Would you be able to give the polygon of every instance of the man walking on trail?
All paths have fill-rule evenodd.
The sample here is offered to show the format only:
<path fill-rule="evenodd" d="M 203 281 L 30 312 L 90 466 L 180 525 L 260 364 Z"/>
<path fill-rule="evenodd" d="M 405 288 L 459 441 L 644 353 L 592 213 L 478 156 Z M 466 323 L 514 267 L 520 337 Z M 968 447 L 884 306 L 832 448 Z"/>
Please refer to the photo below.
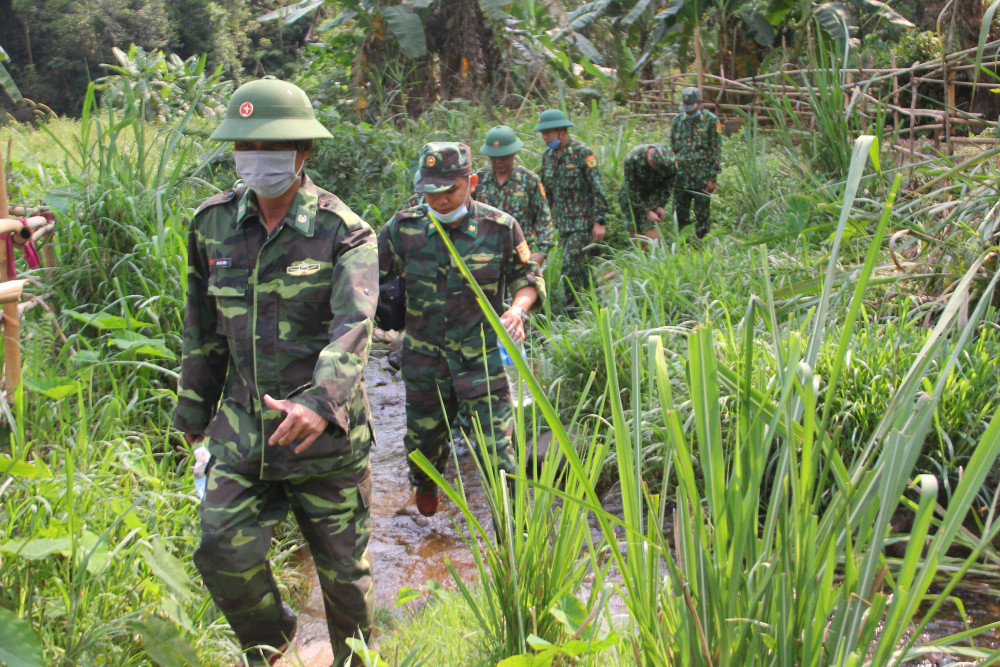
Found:
<path fill-rule="evenodd" d="M 649 239 L 659 239 L 658 225 L 664 221 L 666 207 L 670 200 L 676 170 L 675 159 L 668 146 L 661 144 L 642 144 L 630 150 L 626 156 L 623 167 L 624 179 L 619 195 L 621 209 L 632 234 L 640 233 Z"/>
<path fill-rule="evenodd" d="M 523 142 L 509 126 L 497 126 L 488 131 L 480 151 L 490 159 L 491 165 L 477 171 L 478 183 L 475 193 L 476 200 L 494 207 L 509 214 L 519 223 L 533 253 L 532 260 L 542 266 L 554 242 L 554 233 L 549 206 L 540 179 L 535 173 L 516 162 L 516 156 L 523 146 Z"/>
<path fill-rule="evenodd" d="M 399 211 L 379 232 L 379 262 L 382 281 L 403 272 L 407 282 L 406 332 L 401 368 L 406 390 L 407 431 L 403 441 L 407 454 L 420 450 L 442 475 L 447 467 L 450 437 L 448 424 L 453 424 L 460 406 L 481 426 L 494 467 L 511 473 L 517 467 L 511 440 L 514 424 L 509 387 L 501 362 L 496 334 L 488 323 L 473 290 L 455 264 L 435 224 L 436 218 L 515 341 L 524 339 L 524 314 L 545 299 L 544 282 L 518 223 L 509 214 L 471 199 L 479 178 L 471 171 L 471 151 L 467 145 L 453 142 L 431 142 L 422 147 L 417 191 L 423 193 L 427 203 Z M 439 506 L 438 487 L 412 460 L 408 460 L 417 509 L 425 516 L 435 515 Z M 510 308 L 502 305 L 508 290 L 514 297 Z"/>
<path fill-rule="evenodd" d="M 711 112 L 703 108 L 701 90 L 694 87 L 687 87 L 682 92 L 681 114 L 676 117 L 671 126 L 671 143 L 677 162 L 677 175 L 674 186 L 674 206 L 679 230 L 690 224 L 690 209 L 693 201 L 696 222 L 695 231 L 698 238 L 702 238 L 708 233 L 710 225 L 710 196 L 716 189 L 716 178 L 721 168 L 721 141 L 722 127 L 717 117 Z"/>
<path fill-rule="evenodd" d="M 213 598 L 230 623 L 249 664 L 273 664 L 289 644 L 296 629 L 296 616 L 281 599 L 266 556 L 274 527 L 291 509 L 307 542 L 319 576 L 336 666 L 362 663 L 345 644 L 348 637 L 370 634 L 373 618 L 372 576 L 368 550 L 372 481 L 368 459 L 373 433 L 363 374 L 370 344 L 377 296 L 377 244 L 373 230 L 334 195 L 316 186 L 301 170 L 315 139 L 332 137 L 315 119 L 310 101 L 300 88 L 267 76 L 236 89 L 213 139 L 233 142 L 236 171 L 245 183 L 205 200 L 195 215 L 189 231 L 187 292 L 182 366 L 174 424 L 191 444 L 205 441 L 212 456 L 200 510 L 202 538 L 193 558 Z"/>
<path fill-rule="evenodd" d="M 533 131 L 540 132 L 546 146 L 540 173 L 562 249 L 563 272 L 570 284 L 578 288 L 586 287 L 589 277 L 589 253 L 585 248 L 592 243 L 602 243 L 605 238 L 605 221 L 608 205 L 597 160 L 592 150 L 581 142 L 569 136 L 568 129 L 574 125 L 564 113 L 557 109 L 549 109 L 541 112 Z"/>

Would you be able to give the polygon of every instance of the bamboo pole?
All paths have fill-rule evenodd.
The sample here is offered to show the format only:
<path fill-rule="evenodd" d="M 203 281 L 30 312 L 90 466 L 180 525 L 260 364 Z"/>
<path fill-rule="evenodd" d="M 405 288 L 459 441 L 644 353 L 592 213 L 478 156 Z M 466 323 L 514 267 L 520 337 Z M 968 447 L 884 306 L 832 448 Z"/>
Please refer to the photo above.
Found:
<path fill-rule="evenodd" d="M 14 288 L 16 292 L 16 298 L 12 300 L 2 301 L 4 344 L 4 387 L 9 398 L 14 391 L 20 383 L 21 375 L 20 320 L 17 301 L 19 300 L 23 281 L 9 281 L 17 284 Z M 4 156 L 0 155 L 0 218 L 7 219 L 9 215 L 9 205 L 6 172 L 4 168 Z M 10 279 L 7 268 L 7 248 L 5 243 L 0 243 L 0 277 L 5 284 Z M 7 285 L 0 285 L 0 289 L 6 290 Z M 18 228 L 21 223 L 17 220 Z"/>

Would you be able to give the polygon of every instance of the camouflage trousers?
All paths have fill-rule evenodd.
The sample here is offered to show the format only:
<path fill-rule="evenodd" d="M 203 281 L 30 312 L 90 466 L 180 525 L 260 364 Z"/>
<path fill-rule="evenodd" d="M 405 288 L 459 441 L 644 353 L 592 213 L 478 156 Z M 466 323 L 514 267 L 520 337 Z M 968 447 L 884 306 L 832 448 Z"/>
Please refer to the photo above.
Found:
<path fill-rule="evenodd" d="M 700 239 L 708 233 L 710 226 L 710 213 L 711 195 L 702 189 L 674 188 L 674 210 L 676 214 L 678 227 L 679 230 L 690 224 L 690 209 L 693 205 L 696 221 L 695 230 L 696 234 Z"/>
<path fill-rule="evenodd" d="M 351 653 L 344 640 L 361 632 L 366 639 L 370 636 L 374 607 L 371 566 L 368 550 L 372 480 L 367 455 L 338 470 L 279 481 L 264 480 L 239 473 L 215 459 L 208 473 L 206 493 L 200 507 L 202 541 L 193 558 L 217 606 L 223 611 L 251 663 L 261 663 L 269 653 L 258 646 L 282 647 L 295 631 L 295 615 L 282 602 L 266 556 L 275 525 L 286 517 L 290 505 L 309 548 L 318 573 L 336 665 L 342 665 Z M 353 664 L 363 664 L 352 656 Z"/>
<path fill-rule="evenodd" d="M 594 250 L 587 247 L 593 243 L 592 236 L 592 229 L 583 230 L 561 231 L 559 242 L 562 248 L 562 278 L 567 303 L 573 303 L 572 290 L 565 286 L 567 282 L 578 291 L 589 287 L 591 261 L 594 254 Z"/>
<path fill-rule="evenodd" d="M 512 443 L 514 422 L 508 382 L 496 348 L 489 364 L 482 358 L 465 359 L 459 354 L 427 354 L 427 346 L 421 351 L 404 347 L 401 369 L 406 389 L 407 429 L 403 444 L 407 454 L 420 450 L 432 464 L 443 476 L 447 467 L 451 437 L 450 427 L 455 425 L 461 408 L 473 430 L 467 434 L 470 443 L 476 443 L 476 433 L 473 425 L 477 423 L 481 426 L 490 460 L 486 462 L 497 469 L 512 472 L 516 470 L 516 457 Z M 408 457 L 410 483 L 417 487 L 431 484 L 431 479 Z M 478 453 L 480 448 L 473 445 L 469 448 Z"/>

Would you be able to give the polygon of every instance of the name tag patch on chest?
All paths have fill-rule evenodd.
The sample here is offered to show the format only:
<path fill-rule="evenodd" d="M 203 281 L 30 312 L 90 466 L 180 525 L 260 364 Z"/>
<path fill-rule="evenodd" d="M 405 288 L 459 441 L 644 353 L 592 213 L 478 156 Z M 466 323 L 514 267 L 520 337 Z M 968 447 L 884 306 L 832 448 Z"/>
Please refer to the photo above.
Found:
<path fill-rule="evenodd" d="M 214 258 L 209 260 L 209 268 L 230 268 L 232 265 L 232 258 Z"/>
<path fill-rule="evenodd" d="M 286 274 L 296 277 L 307 276 L 315 273 L 320 270 L 320 264 L 316 262 L 312 262 L 308 260 L 304 260 L 296 264 L 290 265 L 286 270 Z"/>

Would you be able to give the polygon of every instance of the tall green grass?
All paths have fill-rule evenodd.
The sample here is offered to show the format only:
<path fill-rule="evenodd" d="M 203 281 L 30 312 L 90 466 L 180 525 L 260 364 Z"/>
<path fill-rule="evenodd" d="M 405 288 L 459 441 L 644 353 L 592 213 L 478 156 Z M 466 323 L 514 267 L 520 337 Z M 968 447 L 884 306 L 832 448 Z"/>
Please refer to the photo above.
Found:
<path fill-rule="evenodd" d="M 990 649 L 973 647 L 968 640 L 997 624 L 935 640 L 933 647 L 915 647 L 921 629 L 941 605 L 942 596 L 929 592 L 938 581 L 948 594 L 986 551 L 1000 528 L 990 514 L 976 536 L 965 535 L 968 557 L 949 558 L 980 488 L 1000 452 L 1000 422 L 994 410 L 945 506 L 939 503 L 939 480 L 917 465 L 940 402 L 988 310 L 984 297 L 965 319 L 959 314 L 986 254 L 962 277 L 933 329 L 928 332 L 865 443 L 849 460 L 838 451 L 834 403 L 821 398 L 837 391 L 883 247 L 900 178 L 890 190 L 862 267 L 840 280 L 839 254 L 873 138 L 863 137 L 854 147 L 838 228 L 829 249 L 822 289 L 814 308 L 779 319 L 764 252 L 758 253 L 765 291 L 749 298 L 740 320 L 710 319 L 689 331 L 686 360 L 678 378 L 658 331 L 636 331 L 628 340 L 631 375 L 620 384 L 620 345 L 606 308 L 596 315 L 607 385 L 598 391 L 611 411 L 607 422 L 575 417 L 564 427 L 534 377 L 526 377 L 567 467 L 565 486 L 515 476 L 517 482 L 533 487 L 535 501 L 548 494 L 595 513 L 633 629 L 619 647 L 642 664 L 720 665 L 753 663 L 770 665 L 899 664 L 933 650 L 972 659 L 997 656 Z M 620 517 L 598 509 L 590 464 L 566 434 L 590 423 L 598 424 L 595 438 L 612 442 L 623 506 Z M 662 488 L 655 494 L 643 479 L 640 451 L 649 431 L 664 446 Z M 915 516 L 903 559 L 889 559 L 884 553 L 895 512 L 909 508 Z M 488 574 L 496 582 L 512 579 L 514 563 L 497 562 Z M 817 375 L 820 351 L 832 347 L 828 378 Z M 487 316 L 505 345 L 512 346 L 488 307 Z M 565 556 L 571 563 L 588 557 L 583 552 Z M 997 286 L 995 275 L 985 290 L 989 296 Z M 686 404 L 680 404 L 676 386 L 683 387 Z M 504 506 L 506 524 L 518 525 Z M 756 360 L 767 352 L 766 366 Z"/>

